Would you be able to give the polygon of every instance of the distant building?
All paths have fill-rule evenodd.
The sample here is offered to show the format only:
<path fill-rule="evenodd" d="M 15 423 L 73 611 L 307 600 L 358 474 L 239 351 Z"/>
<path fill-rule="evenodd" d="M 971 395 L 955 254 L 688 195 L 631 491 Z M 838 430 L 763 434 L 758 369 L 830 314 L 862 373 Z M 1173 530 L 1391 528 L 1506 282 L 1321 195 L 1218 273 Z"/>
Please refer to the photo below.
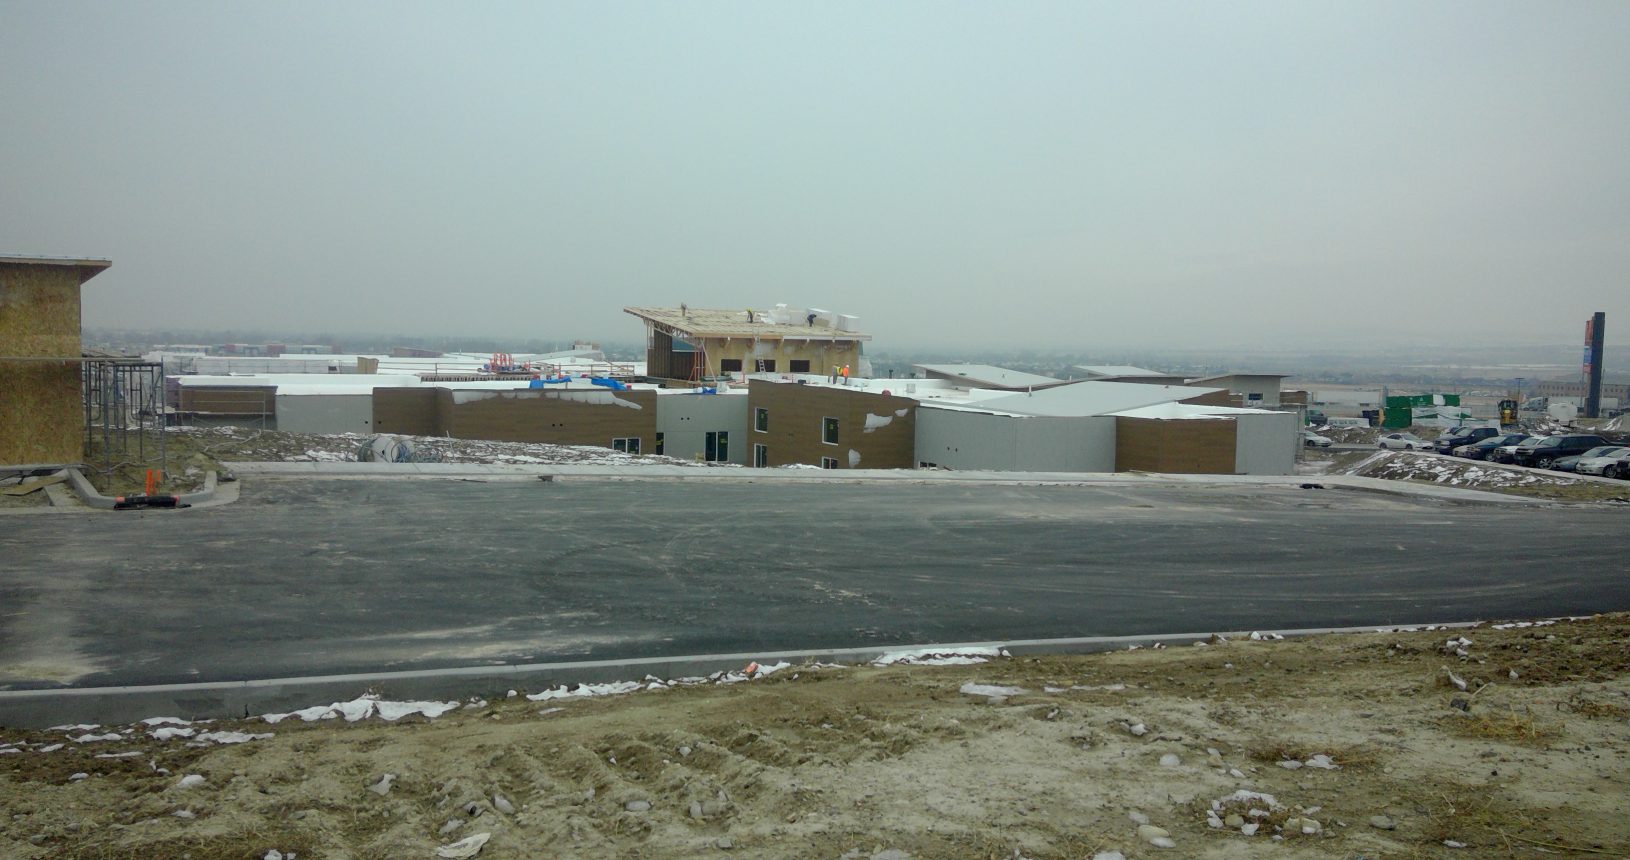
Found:
<path fill-rule="evenodd" d="M 1231 405 L 1246 407 L 1274 409 L 1281 405 L 1281 389 L 1283 380 L 1293 374 L 1261 373 L 1230 373 L 1187 380 L 1189 385 L 1225 388 L 1238 399 Z"/>
<path fill-rule="evenodd" d="M 80 463 L 84 457 L 85 415 L 82 396 L 81 285 L 111 265 L 109 260 L 0 255 L 0 465 Z"/>
<path fill-rule="evenodd" d="M 779 305 L 770 310 L 624 307 L 625 312 L 644 320 L 647 334 L 646 374 L 654 379 L 690 382 L 742 377 L 752 373 L 808 373 L 824 375 L 847 373 L 854 376 L 868 376 L 869 370 L 861 345 L 871 337 L 854 329 L 858 318 L 812 308 L 795 308 Z"/>
<path fill-rule="evenodd" d="M 1133 366 L 1076 365 L 1075 370 L 1082 372 L 1082 378 L 1088 381 L 1106 381 L 1164 385 L 1184 385 L 1186 381 L 1182 375 L 1166 373 Z"/>
<path fill-rule="evenodd" d="M 1527 392 L 1533 396 L 1575 398 L 1583 399 L 1588 395 L 1587 386 L 1583 381 L 1559 379 L 1538 380 Z M 1622 405 L 1630 399 L 1630 379 L 1620 374 L 1604 374 L 1600 395 L 1605 400 L 1613 400 Z"/>

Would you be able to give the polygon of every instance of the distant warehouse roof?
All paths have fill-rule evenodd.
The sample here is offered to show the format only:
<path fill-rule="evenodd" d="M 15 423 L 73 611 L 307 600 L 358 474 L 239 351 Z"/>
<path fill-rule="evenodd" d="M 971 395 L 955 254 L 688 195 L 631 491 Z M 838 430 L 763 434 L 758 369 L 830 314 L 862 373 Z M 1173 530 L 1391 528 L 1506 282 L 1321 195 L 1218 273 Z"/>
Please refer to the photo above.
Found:
<path fill-rule="evenodd" d="M 1030 393 L 1019 393 L 980 401 L 980 407 L 999 411 L 1040 416 L 1081 416 L 1104 415 L 1171 402 L 1190 400 L 1223 391 L 1223 389 L 1168 385 L 1088 381 L 1083 381 Z"/>
<path fill-rule="evenodd" d="M 721 338 L 800 339 L 869 341 L 871 336 L 851 329 L 856 317 L 834 314 L 825 311 L 778 307 L 771 310 L 754 310 L 750 319 L 748 309 L 725 310 L 721 309 L 625 307 L 623 311 L 641 318 L 657 330 L 683 338 Z M 815 318 L 812 325 L 808 319 L 812 314 Z"/>
<path fill-rule="evenodd" d="M 1068 384 L 1066 380 L 984 364 L 918 364 L 912 366 L 925 372 L 929 378 L 942 379 L 974 387 L 1021 391 L 1028 389 L 1038 389 Z"/>
<path fill-rule="evenodd" d="M 1135 366 L 1117 365 L 1075 365 L 1076 369 L 1085 372 L 1089 378 L 1126 376 L 1139 377 L 1167 375 L 1161 372 Z"/>

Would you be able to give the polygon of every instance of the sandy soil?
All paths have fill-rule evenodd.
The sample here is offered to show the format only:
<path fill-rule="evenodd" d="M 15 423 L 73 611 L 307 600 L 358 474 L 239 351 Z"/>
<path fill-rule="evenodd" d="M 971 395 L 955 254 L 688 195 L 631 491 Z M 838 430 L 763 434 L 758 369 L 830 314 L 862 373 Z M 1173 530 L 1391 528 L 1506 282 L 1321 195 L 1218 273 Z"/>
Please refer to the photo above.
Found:
<path fill-rule="evenodd" d="M 1117 850 L 1127 857 L 1308 858 L 1625 856 L 1630 849 L 1630 617 L 1621 615 L 1519 628 L 1390 632 L 1085 655 L 1005 658 L 970 666 L 795 667 L 746 683 L 541 702 L 512 697 L 427 719 L 264 723 L 257 719 L 209 726 L 274 735 L 239 745 L 196 748 L 133 731 L 119 740 L 72 742 L 68 737 L 109 730 L 1 731 L 0 785 L 0 856 L 11 858 L 263 858 L 272 850 L 304 858 L 435 858 L 439 847 L 489 833 L 480 857 L 1089 858 Z M 1207 826 L 1212 803 L 1244 789 L 1276 799 L 1220 803 L 1219 827 Z M 1155 847 L 1137 817 L 1169 832 L 1175 849 Z M 1006 695 L 969 694 L 969 683 L 1023 688 Z M 369 790 L 387 772 L 396 776 L 384 794 Z M 1261 823 L 1260 833 L 1242 835 L 1240 821 Z M 200 786 L 179 787 L 184 774 L 204 777 Z"/>

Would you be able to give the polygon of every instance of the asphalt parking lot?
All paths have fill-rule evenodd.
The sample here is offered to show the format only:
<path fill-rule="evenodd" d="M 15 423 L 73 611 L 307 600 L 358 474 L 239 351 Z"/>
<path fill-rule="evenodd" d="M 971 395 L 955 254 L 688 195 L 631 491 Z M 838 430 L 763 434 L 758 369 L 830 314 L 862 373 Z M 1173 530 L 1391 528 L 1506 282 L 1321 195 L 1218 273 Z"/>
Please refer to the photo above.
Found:
<path fill-rule="evenodd" d="M 1408 623 L 1575 614 L 1630 609 L 1620 509 L 1461 505 L 1353 491 L 1285 487 L 1143 486 L 1046 487 L 915 484 L 556 481 L 500 482 L 259 479 L 244 482 L 241 501 L 213 509 L 0 519 L 0 689 L 217 681 L 522 662 L 1031 638 Z"/>

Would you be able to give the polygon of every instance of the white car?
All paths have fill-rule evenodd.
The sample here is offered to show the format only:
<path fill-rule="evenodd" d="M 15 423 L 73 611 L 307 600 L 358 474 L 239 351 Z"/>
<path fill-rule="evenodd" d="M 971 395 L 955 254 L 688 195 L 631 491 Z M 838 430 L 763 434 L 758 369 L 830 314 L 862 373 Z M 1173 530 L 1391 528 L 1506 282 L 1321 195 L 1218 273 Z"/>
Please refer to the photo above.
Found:
<path fill-rule="evenodd" d="M 1378 441 L 1378 447 L 1383 449 L 1406 450 L 1432 450 L 1433 444 L 1408 432 L 1395 432 L 1381 436 Z"/>
<path fill-rule="evenodd" d="M 1622 448 L 1603 456 L 1581 458 L 1574 468 L 1577 473 L 1630 479 L 1630 448 Z"/>
<path fill-rule="evenodd" d="M 1309 447 L 1329 447 L 1334 443 L 1332 439 L 1318 434 L 1310 430 L 1301 430 L 1301 438 L 1304 446 Z"/>

